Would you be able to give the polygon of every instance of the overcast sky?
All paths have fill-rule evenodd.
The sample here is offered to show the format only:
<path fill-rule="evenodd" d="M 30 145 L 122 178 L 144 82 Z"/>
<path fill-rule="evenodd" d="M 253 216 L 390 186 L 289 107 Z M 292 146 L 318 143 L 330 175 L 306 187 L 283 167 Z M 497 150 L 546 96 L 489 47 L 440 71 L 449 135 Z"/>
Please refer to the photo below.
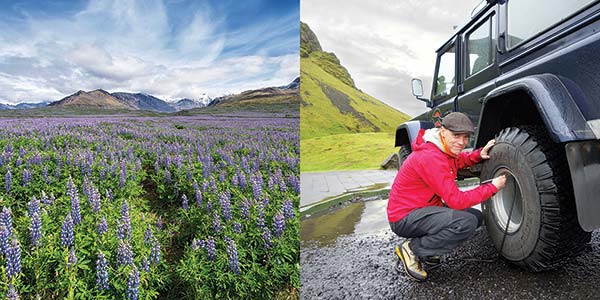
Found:
<path fill-rule="evenodd" d="M 454 33 L 453 26 L 460 26 L 467 21 L 473 8 L 478 4 L 479 0 L 461 0 L 449 1 L 427 0 L 385 0 L 375 1 L 353 0 L 301 0 L 301 18 L 316 34 L 324 51 L 334 52 L 341 62 L 348 70 L 359 89 L 410 115 L 415 116 L 427 110 L 425 103 L 417 100 L 411 95 L 410 78 L 421 78 L 425 83 L 425 95 L 429 97 L 435 62 L 435 51 Z"/>
<path fill-rule="evenodd" d="M 165 100 L 173 100 L 185 97 L 198 100 L 203 94 L 213 97 L 261 87 L 286 85 L 299 75 L 299 0 L 204 0 L 200 1 L 172 0 L 32 0 L 8 1 L 2 0 L 0 6 L 0 103 L 36 102 L 60 99 L 79 90 L 105 89 L 110 92 L 141 92 L 151 94 Z"/>

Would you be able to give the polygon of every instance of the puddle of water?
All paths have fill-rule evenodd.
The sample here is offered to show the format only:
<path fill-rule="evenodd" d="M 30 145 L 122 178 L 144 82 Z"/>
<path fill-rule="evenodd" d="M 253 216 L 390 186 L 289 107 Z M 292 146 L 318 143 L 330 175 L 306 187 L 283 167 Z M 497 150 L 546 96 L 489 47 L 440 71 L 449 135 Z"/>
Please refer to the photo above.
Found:
<path fill-rule="evenodd" d="M 377 200 L 353 203 L 341 209 L 322 215 L 305 219 L 301 223 L 301 238 L 302 242 L 316 242 L 321 246 L 325 246 L 333 244 L 340 235 L 372 233 L 389 227 L 386 212 L 387 199 L 385 200 Z"/>

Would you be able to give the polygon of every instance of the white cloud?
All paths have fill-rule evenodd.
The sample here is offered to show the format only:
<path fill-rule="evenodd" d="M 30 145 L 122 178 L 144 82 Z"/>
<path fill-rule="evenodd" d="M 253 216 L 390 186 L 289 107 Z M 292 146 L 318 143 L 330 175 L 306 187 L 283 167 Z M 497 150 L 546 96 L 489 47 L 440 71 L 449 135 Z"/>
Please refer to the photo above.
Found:
<path fill-rule="evenodd" d="M 417 0 L 406 1 L 314 0 L 301 0 L 301 20 L 307 23 L 317 36 L 324 51 L 334 52 L 353 77 L 358 88 L 400 110 L 413 115 L 426 111 L 426 107 L 412 96 L 410 90 L 410 78 L 418 77 L 429 83 L 433 72 L 435 61 L 435 51 L 452 34 L 454 26 L 463 24 L 478 1 L 472 0 L 453 1 Z"/>
<path fill-rule="evenodd" d="M 50 18 L 29 15 L 20 26 L 8 26 L 0 20 L 0 76 L 0 102 L 16 103 L 24 101 L 31 102 L 59 99 L 80 89 L 87 90 L 101 88 L 109 91 L 144 92 L 168 100 L 183 97 L 196 98 L 205 93 L 215 97 L 225 93 L 242 91 L 245 87 L 260 88 L 265 83 L 276 85 L 286 84 L 299 74 L 299 63 L 287 56 L 298 56 L 287 53 L 273 55 L 267 50 L 291 42 L 280 37 L 281 30 L 298 25 L 296 19 L 284 16 L 277 20 L 269 20 L 264 23 L 250 26 L 247 30 L 233 33 L 227 32 L 225 12 L 209 7 L 207 2 L 193 2 L 197 10 L 189 20 L 180 20 L 176 27 L 170 22 L 166 4 L 159 0 L 93 0 L 81 11 L 73 15 Z M 237 48 L 232 51 L 226 48 L 234 43 Z"/>

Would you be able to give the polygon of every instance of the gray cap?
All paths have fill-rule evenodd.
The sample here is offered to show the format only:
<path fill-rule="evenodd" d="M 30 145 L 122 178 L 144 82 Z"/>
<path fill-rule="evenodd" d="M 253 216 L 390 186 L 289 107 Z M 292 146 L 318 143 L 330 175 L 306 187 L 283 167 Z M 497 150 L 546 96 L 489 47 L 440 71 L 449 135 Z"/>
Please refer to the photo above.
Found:
<path fill-rule="evenodd" d="M 459 112 L 452 112 L 444 117 L 442 120 L 441 125 L 451 131 L 455 133 L 465 133 L 474 134 L 474 126 L 470 119 L 464 114 Z"/>

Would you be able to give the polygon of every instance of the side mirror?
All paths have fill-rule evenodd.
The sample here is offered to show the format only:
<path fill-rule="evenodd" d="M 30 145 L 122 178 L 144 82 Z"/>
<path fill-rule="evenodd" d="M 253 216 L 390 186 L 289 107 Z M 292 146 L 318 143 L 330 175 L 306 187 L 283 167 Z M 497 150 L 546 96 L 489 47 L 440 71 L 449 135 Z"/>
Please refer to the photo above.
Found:
<path fill-rule="evenodd" d="M 421 80 L 413 78 L 411 81 L 412 93 L 412 94 L 418 98 L 423 96 L 423 84 Z"/>
<path fill-rule="evenodd" d="M 421 79 L 415 79 L 414 77 L 411 81 L 412 94 L 419 100 L 426 102 L 427 107 L 431 107 L 431 103 L 429 99 L 422 97 L 423 95 L 423 84 Z"/>

